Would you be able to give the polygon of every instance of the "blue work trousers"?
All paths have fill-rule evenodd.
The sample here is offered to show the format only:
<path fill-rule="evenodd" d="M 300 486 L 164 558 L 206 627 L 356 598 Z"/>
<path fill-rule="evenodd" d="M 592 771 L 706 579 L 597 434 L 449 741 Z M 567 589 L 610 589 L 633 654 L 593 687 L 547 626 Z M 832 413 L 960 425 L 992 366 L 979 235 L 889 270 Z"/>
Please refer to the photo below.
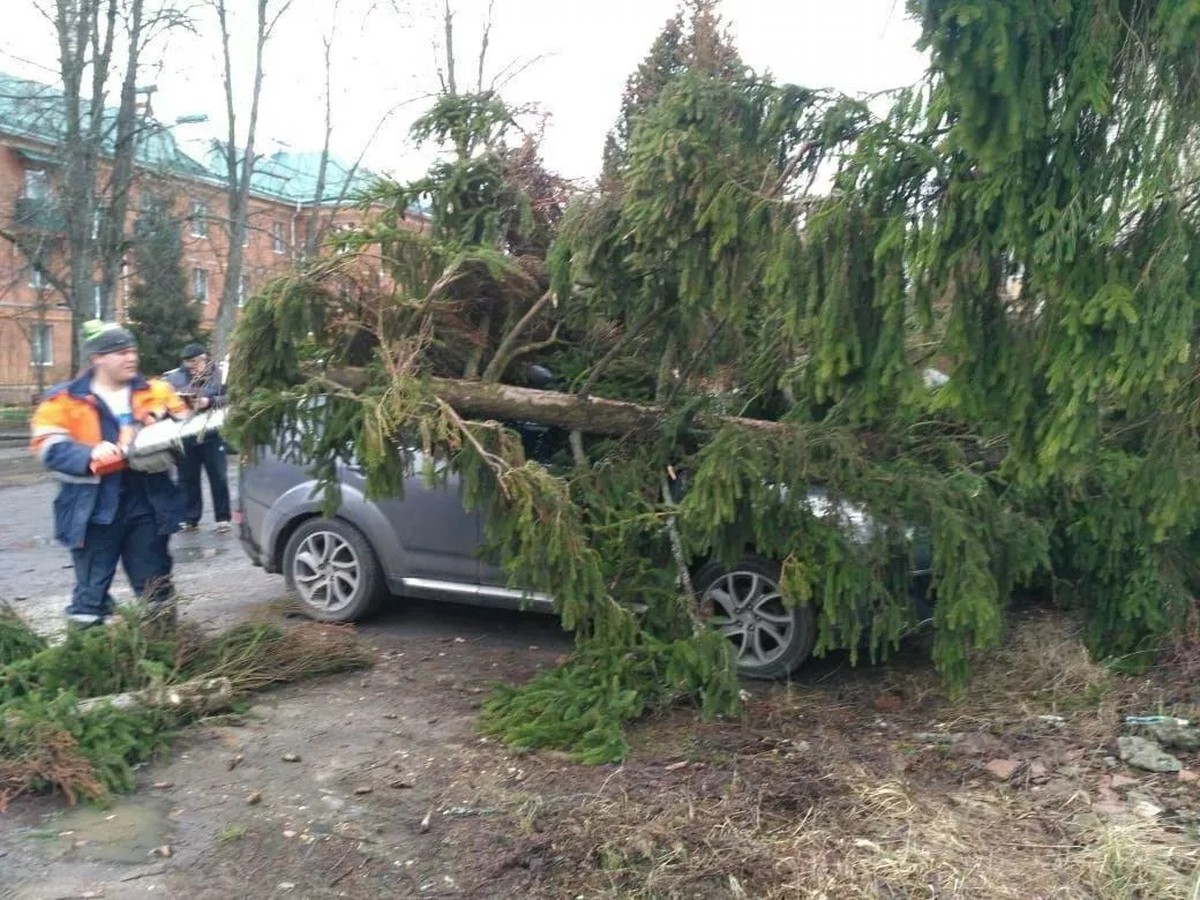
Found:
<path fill-rule="evenodd" d="M 153 511 L 145 504 L 125 503 L 124 497 L 112 524 L 89 523 L 83 547 L 71 549 L 76 582 L 67 614 L 72 620 L 80 620 L 86 617 L 104 618 L 111 613 L 113 602 L 109 592 L 119 561 L 123 567 L 135 594 L 144 602 L 152 605 L 172 599 L 174 591 L 171 580 L 172 560 L 169 550 L 169 534 L 160 534 Z"/>

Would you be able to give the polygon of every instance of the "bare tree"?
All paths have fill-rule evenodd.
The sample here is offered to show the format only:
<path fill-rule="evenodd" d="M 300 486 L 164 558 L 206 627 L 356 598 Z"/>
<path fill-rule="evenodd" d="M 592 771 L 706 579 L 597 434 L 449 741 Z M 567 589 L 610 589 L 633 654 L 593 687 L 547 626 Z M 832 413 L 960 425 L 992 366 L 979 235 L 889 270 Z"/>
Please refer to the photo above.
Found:
<path fill-rule="evenodd" d="M 100 261 L 100 293 L 106 303 L 112 304 L 131 244 L 126 227 L 137 160 L 139 143 L 148 132 L 160 127 L 146 116 L 139 116 L 138 95 L 145 93 L 148 112 L 151 88 L 138 88 L 138 80 L 143 58 L 151 42 L 169 28 L 191 28 L 192 22 L 188 15 L 175 9 L 171 0 L 160 0 L 155 8 L 148 11 L 144 0 L 127 0 L 124 9 L 125 66 L 121 77 L 120 100 L 113 125 L 113 154 L 110 181 L 102 193 L 104 200 L 94 216 L 93 235 L 96 239 Z"/>
<path fill-rule="evenodd" d="M 212 0 L 219 26 L 224 68 L 223 80 L 226 104 L 227 134 L 221 150 L 225 166 L 226 182 L 226 219 L 230 230 L 224 280 L 214 330 L 214 349 L 218 358 L 225 356 L 236 318 L 243 265 L 249 191 L 256 161 L 255 146 L 261 91 L 264 74 L 263 63 L 264 49 L 276 24 L 290 5 L 291 0 L 256 0 L 255 60 L 247 125 L 243 135 L 238 135 L 233 67 L 227 0 Z"/>
<path fill-rule="evenodd" d="M 323 237 L 323 231 L 320 213 L 326 184 L 332 129 L 332 55 L 334 40 L 336 35 L 340 0 L 334 0 L 331 15 L 330 28 L 328 34 L 322 36 L 324 73 L 324 126 L 323 143 L 319 162 L 315 192 L 310 210 L 305 237 L 304 253 L 305 257 L 311 257 L 317 253 Z M 349 174 L 343 185 L 343 194 L 351 179 Z"/>
<path fill-rule="evenodd" d="M 28 229 L 13 229 L 0 232 L 65 299 L 72 313 L 72 361 L 80 363 L 77 323 L 96 314 L 95 297 L 100 296 L 100 314 L 110 314 L 127 247 L 126 216 L 135 171 L 138 136 L 143 124 L 138 114 L 139 76 L 147 45 L 166 30 L 189 21 L 171 0 L 49 0 L 37 9 L 56 31 L 62 92 L 26 98 L 49 125 L 61 173 L 55 186 L 57 198 L 45 200 L 59 218 L 65 267 L 60 279 L 52 274 L 44 259 L 47 244 L 43 236 L 31 242 Z M 109 106 L 109 85 L 115 80 L 121 84 L 116 108 Z"/>

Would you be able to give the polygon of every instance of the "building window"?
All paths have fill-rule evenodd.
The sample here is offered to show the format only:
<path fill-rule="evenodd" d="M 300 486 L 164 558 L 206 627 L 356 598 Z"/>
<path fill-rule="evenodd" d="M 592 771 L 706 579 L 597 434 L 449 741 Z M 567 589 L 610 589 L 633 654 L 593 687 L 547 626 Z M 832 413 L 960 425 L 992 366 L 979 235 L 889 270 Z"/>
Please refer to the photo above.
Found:
<path fill-rule="evenodd" d="M 247 277 L 243 275 L 239 277 L 237 297 L 237 304 L 239 308 L 243 307 L 248 296 L 249 292 L 249 286 Z"/>
<path fill-rule="evenodd" d="M 195 268 L 193 271 L 193 294 L 195 302 L 206 302 L 208 298 L 208 273 L 205 269 Z"/>
<path fill-rule="evenodd" d="M 152 191 L 147 190 L 140 193 L 138 203 L 138 209 L 141 214 L 148 216 L 165 216 L 169 208 L 169 204 L 166 198 Z"/>
<path fill-rule="evenodd" d="M 93 211 L 92 228 L 92 241 L 99 241 L 105 221 L 107 210 L 104 206 L 99 206 Z"/>
<path fill-rule="evenodd" d="M 44 274 L 40 267 L 35 264 L 30 266 L 29 287 L 40 292 L 46 285 Z"/>
<path fill-rule="evenodd" d="M 22 198 L 30 200 L 46 200 L 49 196 L 49 188 L 47 171 L 39 169 L 25 169 L 24 174 L 24 179 L 22 187 Z"/>
<path fill-rule="evenodd" d="M 189 208 L 189 219 L 191 223 L 191 234 L 195 237 L 207 237 L 209 233 L 208 212 L 207 204 L 202 201 L 196 200 L 191 200 Z"/>
<path fill-rule="evenodd" d="M 287 246 L 285 239 L 283 223 L 275 222 L 272 225 L 272 248 L 274 253 L 278 254 L 282 254 L 286 252 Z"/>
<path fill-rule="evenodd" d="M 53 337 L 52 326 L 47 324 L 34 324 L 30 335 L 31 341 L 31 366 L 53 366 Z"/>

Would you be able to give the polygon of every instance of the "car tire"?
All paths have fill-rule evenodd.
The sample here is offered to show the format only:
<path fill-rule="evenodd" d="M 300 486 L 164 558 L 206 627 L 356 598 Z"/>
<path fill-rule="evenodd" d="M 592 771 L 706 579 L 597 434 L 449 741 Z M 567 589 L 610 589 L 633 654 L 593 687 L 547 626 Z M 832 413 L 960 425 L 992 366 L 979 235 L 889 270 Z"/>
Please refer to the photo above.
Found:
<path fill-rule="evenodd" d="M 707 617 L 711 625 L 724 633 L 734 646 L 738 675 L 754 679 L 777 679 L 787 677 L 810 656 L 816 639 L 816 615 L 811 604 L 786 606 L 779 592 L 781 569 L 778 563 L 748 553 L 731 569 L 713 560 L 699 568 L 692 579 L 702 616 Z"/>
<path fill-rule="evenodd" d="M 318 621 L 343 623 L 357 621 L 372 610 L 382 590 L 383 581 L 382 571 L 371 545 L 360 531 L 344 520 L 333 518 L 316 518 L 304 522 L 289 538 L 283 556 L 283 569 L 288 589 L 298 601 L 304 614 Z"/>

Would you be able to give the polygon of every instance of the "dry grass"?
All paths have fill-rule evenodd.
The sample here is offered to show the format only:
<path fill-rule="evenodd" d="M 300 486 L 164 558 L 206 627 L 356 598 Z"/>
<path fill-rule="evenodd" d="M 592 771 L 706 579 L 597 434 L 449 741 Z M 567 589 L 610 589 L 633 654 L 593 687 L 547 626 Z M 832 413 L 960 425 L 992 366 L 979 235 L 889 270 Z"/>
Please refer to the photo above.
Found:
<path fill-rule="evenodd" d="M 1105 743 L 1115 737 L 1119 711 L 1153 698 L 1163 685 L 1114 675 L 1090 661 L 1070 620 L 1041 613 L 1018 622 L 1005 649 L 982 665 L 964 697 L 948 699 L 928 667 L 908 661 L 882 669 L 817 671 L 810 685 L 755 687 L 742 721 L 698 725 L 690 710 L 645 724 L 632 737 L 633 753 L 623 768 L 599 770 L 575 767 L 549 754 L 523 760 L 519 799 L 503 778 L 481 792 L 480 803 L 510 810 L 518 846 L 493 864 L 485 882 L 538 896 L 665 898 L 1072 898 L 1200 900 L 1197 834 L 1175 820 L 1145 821 L 1093 812 L 1092 805 L 1106 795 Z M 915 731 L 985 731 L 1002 754 L 1026 764 L 1022 774 L 1004 784 L 982 771 L 987 757 L 957 755 L 950 748 L 913 741 Z M 1200 791 L 1170 782 L 1148 780 L 1150 790 L 1175 792 L 1173 802 L 1200 812 Z M 873 701 L 886 690 L 904 698 L 900 708 L 881 715 Z M 1043 763 L 1050 774 L 1032 779 L 1028 763 Z M 1036 717 L 1054 712 L 1066 722 L 1055 726 Z"/>
<path fill-rule="evenodd" d="M 1083 642 L 1083 626 L 1070 615 L 1042 610 L 1024 613 L 1012 623 L 1001 647 L 979 658 L 976 663 L 970 691 L 973 701 L 977 703 L 1000 695 L 1005 702 L 1013 698 L 1022 698 L 1026 704 L 1077 706 L 1080 702 L 1106 694 L 1112 689 L 1114 681 L 1111 672 L 1091 658 Z"/>
<path fill-rule="evenodd" d="M 1094 896 L 1115 900 L 1129 898 L 1184 898 L 1190 900 L 1200 897 L 1200 849 L 1194 840 L 1164 841 L 1161 829 L 1144 822 L 1129 822 L 1105 825 L 1091 831 L 1089 844 L 1073 861 L 1081 879 L 1081 886 L 1094 892 Z"/>

